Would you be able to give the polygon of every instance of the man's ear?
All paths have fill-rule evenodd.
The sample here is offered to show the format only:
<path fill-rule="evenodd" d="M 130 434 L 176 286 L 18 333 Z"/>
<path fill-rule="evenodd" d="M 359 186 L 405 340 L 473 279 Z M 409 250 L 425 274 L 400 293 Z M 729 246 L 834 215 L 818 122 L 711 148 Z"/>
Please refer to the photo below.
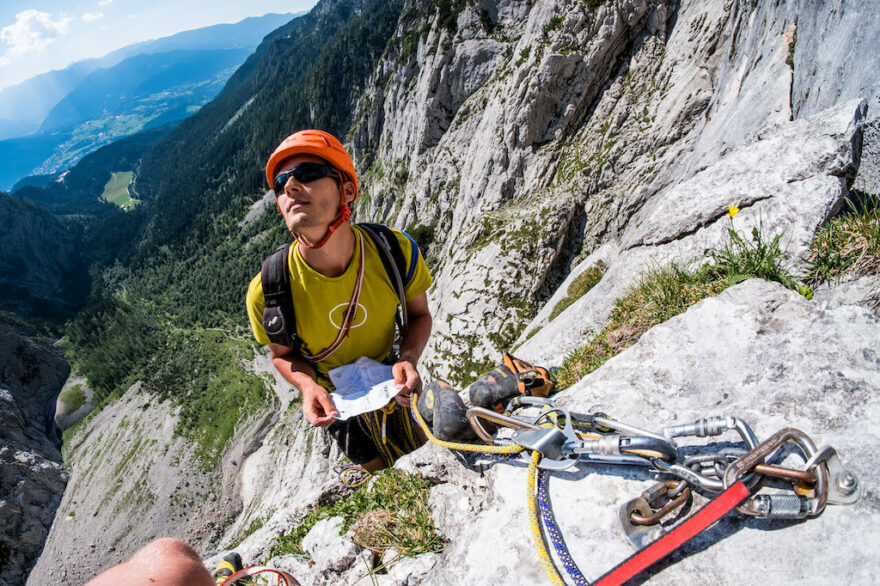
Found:
<path fill-rule="evenodd" d="M 348 204 L 354 201 L 356 193 L 354 183 L 346 181 L 342 186 L 344 201 Z"/>

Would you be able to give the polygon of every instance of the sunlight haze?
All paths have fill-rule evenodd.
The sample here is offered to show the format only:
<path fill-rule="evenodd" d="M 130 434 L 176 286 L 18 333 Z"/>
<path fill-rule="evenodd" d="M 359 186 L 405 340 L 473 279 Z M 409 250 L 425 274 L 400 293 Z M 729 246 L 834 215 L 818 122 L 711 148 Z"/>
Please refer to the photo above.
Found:
<path fill-rule="evenodd" d="M 20 83 L 36 75 L 55 69 L 62 69 L 79 60 L 98 57 L 130 44 L 163 37 L 184 31 L 222 23 L 233 23 L 252 16 L 261 16 L 268 13 L 296 13 L 306 11 L 316 4 L 316 0 L 252 0 L 248 2 L 193 0 L 183 3 L 173 0 L 155 0 L 149 3 L 132 0 L 41 0 L 4 0 L 0 5 L 0 89 Z"/>

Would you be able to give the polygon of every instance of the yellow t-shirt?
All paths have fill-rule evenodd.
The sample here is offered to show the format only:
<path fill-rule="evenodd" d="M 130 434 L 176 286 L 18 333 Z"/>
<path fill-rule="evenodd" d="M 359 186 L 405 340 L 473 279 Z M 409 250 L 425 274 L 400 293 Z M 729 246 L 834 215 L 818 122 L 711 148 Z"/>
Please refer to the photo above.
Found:
<path fill-rule="evenodd" d="M 363 243 L 366 249 L 363 283 L 358 306 L 349 335 L 332 355 L 317 364 L 318 383 L 330 390 L 334 389 L 327 374 L 332 368 L 351 363 L 363 355 L 381 362 L 390 354 L 394 340 L 395 314 L 399 299 L 384 268 L 375 243 L 366 233 L 355 226 L 363 235 Z M 327 277 L 317 272 L 304 261 L 296 244 L 290 247 L 288 259 L 297 333 L 307 354 L 316 354 L 331 345 L 337 335 L 355 285 L 361 251 L 356 237 L 355 250 L 351 261 L 345 272 L 337 277 Z M 250 324 L 256 340 L 262 344 L 270 344 L 269 339 L 262 325 L 262 317 L 265 304 L 260 273 L 250 281 L 246 302 Z M 411 282 L 405 288 L 405 298 L 409 301 L 422 294 L 430 287 L 432 280 L 420 250 Z M 407 236 L 396 230 L 392 230 L 400 245 L 409 271 L 412 254 L 412 244 Z"/>

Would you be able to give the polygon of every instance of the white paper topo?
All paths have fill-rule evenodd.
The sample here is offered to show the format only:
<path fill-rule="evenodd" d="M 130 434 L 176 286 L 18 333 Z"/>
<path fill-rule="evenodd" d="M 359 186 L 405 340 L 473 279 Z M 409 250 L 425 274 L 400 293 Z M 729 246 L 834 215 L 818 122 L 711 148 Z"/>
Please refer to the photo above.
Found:
<path fill-rule="evenodd" d="M 336 368 L 329 371 L 330 378 L 336 388 L 331 394 L 331 398 L 339 414 L 337 419 L 344 420 L 354 416 L 376 410 L 384 406 L 399 392 L 401 385 L 395 385 L 392 373 L 392 367 L 378 362 L 369 358 L 361 357 L 353 363 Z"/>

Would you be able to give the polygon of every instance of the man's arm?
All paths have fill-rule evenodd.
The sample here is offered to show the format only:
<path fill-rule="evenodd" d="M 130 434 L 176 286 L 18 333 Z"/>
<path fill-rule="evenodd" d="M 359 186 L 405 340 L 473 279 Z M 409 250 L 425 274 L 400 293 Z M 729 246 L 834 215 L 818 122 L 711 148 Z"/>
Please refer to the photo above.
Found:
<path fill-rule="evenodd" d="M 303 401 L 303 413 L 305 417 L 314 427 L 326 427 L 332 424 L 338 414 L 333 404 L 328 391 L 316 382 L 316 372 L 310 363 L 297 355 L 293 348 L 270 343 L 269 348 L 273 364 L 285 379 L 301 392 Z"/>
<path fill-rule="evenodd" d="M 432 319 L 428 305 L 426 292 L 407 302 L 408 325 L 406 338 L 401 342 L 400 355 L 399 361 L 393 365 L 393 372 L 395 383 L 402 384 L 403 388 L 396 398 L 401 405 L 408 406 L 410 402 L 409 395 L 413 392 L 420 392 L 423 384 L 416 368 L 418 361 L 428 341 L 432 327 Z"/>

